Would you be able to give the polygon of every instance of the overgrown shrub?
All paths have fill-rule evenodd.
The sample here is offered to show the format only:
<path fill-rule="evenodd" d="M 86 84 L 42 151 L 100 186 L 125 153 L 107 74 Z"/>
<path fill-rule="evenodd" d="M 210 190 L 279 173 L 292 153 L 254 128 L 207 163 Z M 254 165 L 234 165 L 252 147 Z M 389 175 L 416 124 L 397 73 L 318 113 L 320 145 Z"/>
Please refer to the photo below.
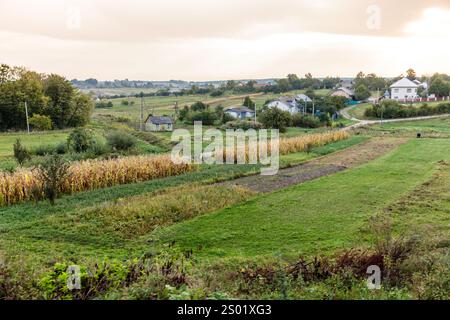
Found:
<path fill-rule="evenodd" d="M 296 127 L 307 128 L 318 128 L 322 125 L 321 124 L 320 120 L 316 117 L 315 116 L 307 115 L 295 114 L 292 118 L 293 125 Z"/>
<path fill-rule="evenodd" d="M 13 147 L 14 155 L 15 158 L 19 164 L 19 165 L 23 165 L 24 162 L 31 159 L 31 154 L 29 150 L 24 146 L 22 144 L 20 139 L 17 139 L 16 142 Z"/>
<path fill-rule="evenodd" d="M 111 148 L 116 150 L 119 151 L 127 151 L 131 149 L 136 146 L 137 142 L 137 139 L 133 136 L 129 134 L 124 132 L 115 131 L 108 134 L 107 139 L 108 144 Z"/>
<path fill-rule="evenodd" d="M 51 205 L 55 205 L 55 200 L 59 197 L 61 190 L 62 185 L 66 178 L 68 174 L 69 164 L 59 155 L 52 155 L 47 158 L 39 167 L 39 172 L 43 182 L 43 189 L 45 198 L 48 199 Z"/>
<path fill-rule="evenodd" d="M 50 117 L 42 115 L 36 114 L 29 119 L 29 123 L 32 127 L 32 128 L 37 130 L 40 131 L 44 131 L 51 130 L 53 125 L 52 126 L 52 121 Z"/>
<path fill-rule="evenodd" d="M 239 129 L 246 130 L 253 129 L 258 130 L 263 128 L 263 126 L 261 123 L 248 120 L 234 120 L 236 121 L 231 121 L 222 126 L 222 129 L 226 130 L 229 129 L 235 130 Z"/>
<path fill-rule="evenodd" d="M 86 152 L 92 145 L 94 141 L 93 135 L 91 131 L 84 128 L 77 128 L 72 131 L 69 136 L 67 141 L 69 148 L 70 149 L 76 152 Z"/>

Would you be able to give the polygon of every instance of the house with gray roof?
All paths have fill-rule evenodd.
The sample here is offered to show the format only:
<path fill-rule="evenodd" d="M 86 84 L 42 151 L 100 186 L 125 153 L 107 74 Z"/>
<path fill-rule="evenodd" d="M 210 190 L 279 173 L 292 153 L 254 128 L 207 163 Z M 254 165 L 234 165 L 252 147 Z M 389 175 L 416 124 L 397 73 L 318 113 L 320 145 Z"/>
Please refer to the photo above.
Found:
<path fill-rule="evenodd" d="M 229 115 L 237 119 L 250 119 L 255 117 L 255 113 L 254 110 L 252 110 L 245 106 L 233 106 L 235 107 L 230 107 L 224 110 L 224 113 Z"/>
<path fill-rule="evenodd" d="M 173 120 L 171 117 L 165 116 L 150 116 L 152 115 L 148 116 L 145 122 L 145 130 L 148 131 L 158 132 L 159 131 L 173 131 Z"/>

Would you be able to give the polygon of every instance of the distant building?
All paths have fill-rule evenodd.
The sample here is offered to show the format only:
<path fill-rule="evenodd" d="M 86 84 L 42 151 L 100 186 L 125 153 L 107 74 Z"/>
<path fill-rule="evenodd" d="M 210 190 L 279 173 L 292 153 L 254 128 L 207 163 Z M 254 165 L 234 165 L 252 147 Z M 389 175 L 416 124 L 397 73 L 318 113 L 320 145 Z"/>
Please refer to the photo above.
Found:
<path fill-rule="evenodd" d="M 156 132 L 161 131 L 173 131 L 173 121 L 171 117 L 163 116 L 162 117 L 158 116 L 149 116 L 145 122 L 145 127 L 146 131 L 152 131 Z"/>
<path fill-rule="evenodd" d="M 398 100 L 410 100 L 418 98 L 418 89 L 421 85 L 417 84 L 416 82 L 412 81 L 407 78 L 404 78 L 400 80 L 391 85 L 391 99 Z"/>
<path fill-rule="evenodd" d="M 295 96 L 295 99 L 299 102 L 303 102 L 304 104 L 304 102 L 308 103 L 312 102 L 312 99 L 306 95 L 304 94 L 299 94 Z"/>
<path fill-rule="evenodd" d="M 355 96 L 354 91 L 345 87 L 341 87 L 337 89 L 330 95 L 333 96 L 338 96 L 347 98 L 349 100 L 354 100 Z"/>
<path fill-rule="evenodd" d="M 278 99 L 273 101 L 268 104 L 268 108 L 277 108 L 283 111 L 286 111 L 292 114 L 295 114 L 299 112 L 299 105 L 294 97 L 281 97 Z"/>
<path fill-rule="evenodd" d="M 237 119 L 245 119 L 254 118 L 255 114 L 254 110 L 252 110 L 244 106 L 238 106 L 234 107 L 231 107 L 224 110 L 224 113 L 229 115 Z"/>

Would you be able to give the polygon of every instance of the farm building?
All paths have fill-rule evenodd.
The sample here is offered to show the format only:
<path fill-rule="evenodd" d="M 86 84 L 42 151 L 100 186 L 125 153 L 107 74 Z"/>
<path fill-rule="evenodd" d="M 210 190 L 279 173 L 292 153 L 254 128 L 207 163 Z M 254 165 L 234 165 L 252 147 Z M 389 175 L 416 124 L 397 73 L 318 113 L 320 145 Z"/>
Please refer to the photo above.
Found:
<path fill-rule="evenodd" d="M 344 87 L 340 87 L 331 94 L 331 96 L 338 96 L 347 98 L 349 100 L 354 100 L 355 94 L 354 96 L 354 91 L 350 89 Z"/>
<path fill-rule="evenodd" d="M 148 131 L 155 131 L 153 132 L 162 131 L 173 131 L 173 121 L 171 117 L 163 116 L 149 116 L 145 122 L 145 130 Z"/>
<path fill-rule="evenodd" d="M 244 106 L 238 106 L 236 107 L 232 107 L 225 109 L 225 113 L 237 119 L 245 119 L 252 118 L 255 116 L 255 112 L 252 110 Z"/>
<path fill-rule="evenodd" d="M 421 86 L 415 82 L 408 79 L 408 78 L 404 78 L 400 80 L 391 85 L 391 98 L 395 100 L 403 100 L 414 99 L 418 98 L 418 88 Z"/>

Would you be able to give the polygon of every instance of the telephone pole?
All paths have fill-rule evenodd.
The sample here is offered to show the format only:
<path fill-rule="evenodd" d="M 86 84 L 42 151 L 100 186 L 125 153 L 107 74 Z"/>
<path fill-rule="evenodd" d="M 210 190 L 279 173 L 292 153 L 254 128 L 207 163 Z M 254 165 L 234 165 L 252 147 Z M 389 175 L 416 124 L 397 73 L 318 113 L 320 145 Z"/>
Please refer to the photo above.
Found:
<path fill-rule="evenodd" d="M 28 110 L 27 103 L 25 100 L 25 111 L 26 117 L 27 131 L 29 135 L 30 133 L 29 121 Z"/>
<path fill-rule="evenodd" d="M 143 115 L 144 110 L 143 112 L 144 106 L 144 95 L 142 91 L 140 95 L 141 97 L 141 102 L 140 119 L 140 129 L 142 132 L 144 127 L 143 123 L 144 113 Z"/>

